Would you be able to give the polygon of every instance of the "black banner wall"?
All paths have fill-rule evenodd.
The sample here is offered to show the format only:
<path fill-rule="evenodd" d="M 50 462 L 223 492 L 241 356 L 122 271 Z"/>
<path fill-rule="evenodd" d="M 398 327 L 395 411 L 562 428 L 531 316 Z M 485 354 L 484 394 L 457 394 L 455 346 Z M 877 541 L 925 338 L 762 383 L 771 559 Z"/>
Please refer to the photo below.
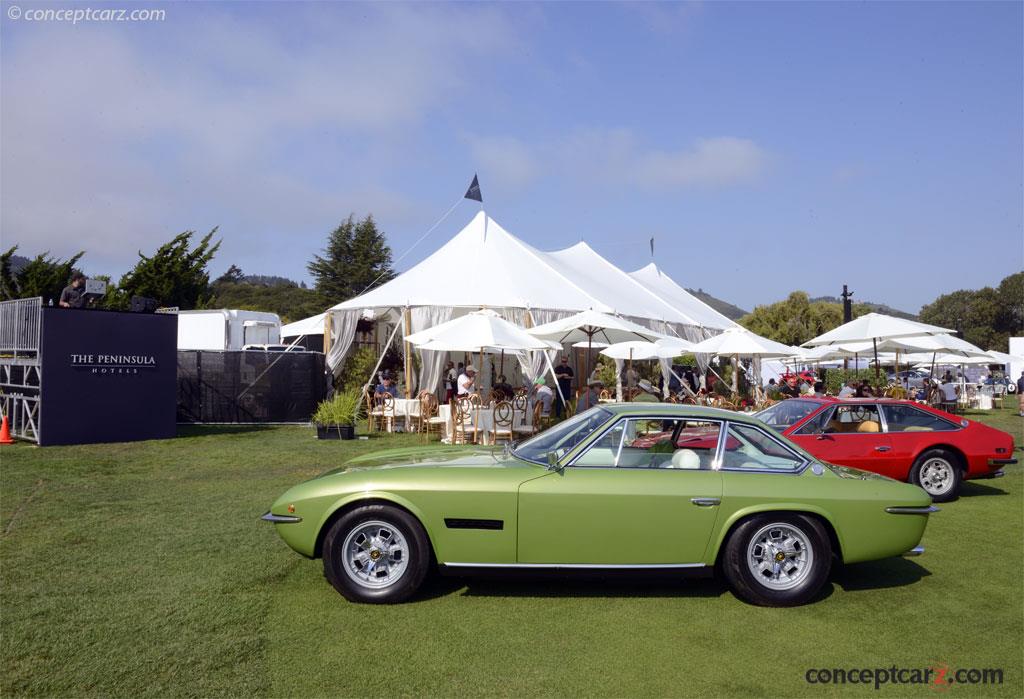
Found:
<path fill-rule="evenodd" d="M 318 403 L 325 398 L 326 386 L 324 354 L 317 352 L 206 351 L 182 350 L 177 355 L 178 368 L 177 419 L 183 423 L 237 423 L 308 422 Z"/>
<path fill-rule="evenodd" d="M 40 413 L 40 445 L 60 445 L 170 438 L 176 435 L 175 407 L 177 315 L 129 313 L 44 307 L 41 332 L 42 382 Z"/>

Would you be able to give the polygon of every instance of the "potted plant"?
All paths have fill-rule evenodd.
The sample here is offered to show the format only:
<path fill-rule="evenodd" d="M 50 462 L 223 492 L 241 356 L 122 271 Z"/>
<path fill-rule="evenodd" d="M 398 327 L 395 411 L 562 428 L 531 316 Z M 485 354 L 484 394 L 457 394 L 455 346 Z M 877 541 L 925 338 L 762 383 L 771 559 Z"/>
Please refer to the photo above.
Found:
<path fill-rule="evenodd" d="M 334 395 L 331 399 L 321 402 L 312 416 L 312 421 L 316 427 L 318 439 L 355 439 L 355 424 L 361 416 L 363 407 L 360 393 L 356 391 L 346 391 Z"/>

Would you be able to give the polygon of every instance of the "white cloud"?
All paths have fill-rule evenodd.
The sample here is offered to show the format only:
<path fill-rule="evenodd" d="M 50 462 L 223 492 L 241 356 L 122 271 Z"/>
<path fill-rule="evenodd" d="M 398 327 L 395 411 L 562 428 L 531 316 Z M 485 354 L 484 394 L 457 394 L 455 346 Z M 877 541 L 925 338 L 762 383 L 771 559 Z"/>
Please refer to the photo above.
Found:
<path fill-rule="evenodd" d="M 643 190 L 660 191 L 699 186 L 719 187 L 740 184 L 756 180 L 768 167 L 770 160 L 768 151 L 749 139 L 725 136 L 697 139 L 690 147 L 682 149 L 660 149 L 642 145 L 629 128 L 613 129 L 580 129 L 567 140 L 561 149 L 559 160 L 577 177 L 619 185 L 628 184 Z"/>
<path fill-rule="evenodd" d="M 3 177 L 0 224 L 5 246 L 19 242 L 26 253 L 47 249 L 63 255 L 86 248 L 85 268 L 117 274 L 133 263 L 137 250 L 150 251 L 182 229 L 222 226 L 222 234 L 239 236 L 238 255 L 256 255 L 251 244 L 284 232 L 312 234 L 311 249 L 340 216 L 372 206 L 377 216 L 407 221 L 415 204 L 386 187 L 389 158 L 423 126 L 431 113 L 474 85 L 474 70 L 481 59 L 510 52 L 516 41 L 499 7 L 320 4 L 272 7 L 286 14 L 276 23 L 257 13 L 234 14 L 218 5 L 168 5 L 168 21 L 158 26 L 5 24 L 0 113 L 0 167 Z"/>
<path fill-rule="evenodd" d="M 474 162 L 478 164 L 481 175 L 493 180 L 495 184 L 507 190 L 521 189 L 534 181 L 541 173 L 539 160 L 533 149 L 521 140 L 513 137 L 486 137 L 467 134 L 466 139 L 469 145 Z"/>

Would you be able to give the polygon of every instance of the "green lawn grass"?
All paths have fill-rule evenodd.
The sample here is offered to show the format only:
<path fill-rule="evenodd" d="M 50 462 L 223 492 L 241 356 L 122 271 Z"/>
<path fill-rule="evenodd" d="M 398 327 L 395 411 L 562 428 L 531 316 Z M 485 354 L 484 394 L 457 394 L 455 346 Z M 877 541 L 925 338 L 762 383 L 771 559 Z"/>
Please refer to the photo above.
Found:
<path fill-rule="evenodd" d="M 872 696 L 934 696 L 934 687 L 809 686 L 804 677 L 808 668 L 923 666 L 1003 668 L 1002 686 L 953 686 L 947 696 L 1023 696 L 1024 586 L 1021 559 L 1024 530 L 1024 479 L 1020 465 L 1008 468 L 1005 479 L 969 484 L 963 497 L 933 516 L 925 536 L 926 556 L 851 566 L 835 571 L 820 601 L 797 609 L 763 609 L 740 603 L 717 581 L 463 581 L 434 578 L 412 603 L 391 607 L 347 603 L 323 578 L 321 563 L 294 555 L 258 517 L 285 488 L 360 453 L 385 446 L 417 444 L 419 437 L 407 435 L 344 443 L 316 441 L 309 427 L 193 427 L 169 441 L 40 449 L 23 444 L 0 448 L 1 694 L 60 696 L 355 696 L 414 695 L 783 696 L 829 694 Z M 1020 445 L 1022 421 L 1009 407 L 997 413 L 970 415 L 1013 433 Z"/>

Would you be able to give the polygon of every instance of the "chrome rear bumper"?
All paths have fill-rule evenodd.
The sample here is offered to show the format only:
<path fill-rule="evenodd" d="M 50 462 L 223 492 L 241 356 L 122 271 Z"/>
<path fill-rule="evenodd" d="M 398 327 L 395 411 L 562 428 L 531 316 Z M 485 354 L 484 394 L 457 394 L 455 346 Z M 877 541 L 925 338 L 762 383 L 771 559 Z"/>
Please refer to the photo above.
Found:
<path fill-rule="evenodd" d="M 925 551 L 924 547 L 919 545 L 908 551 L 903 554 L 903 556 L 908 557 L 918 556 L 922 555 Z"/>

